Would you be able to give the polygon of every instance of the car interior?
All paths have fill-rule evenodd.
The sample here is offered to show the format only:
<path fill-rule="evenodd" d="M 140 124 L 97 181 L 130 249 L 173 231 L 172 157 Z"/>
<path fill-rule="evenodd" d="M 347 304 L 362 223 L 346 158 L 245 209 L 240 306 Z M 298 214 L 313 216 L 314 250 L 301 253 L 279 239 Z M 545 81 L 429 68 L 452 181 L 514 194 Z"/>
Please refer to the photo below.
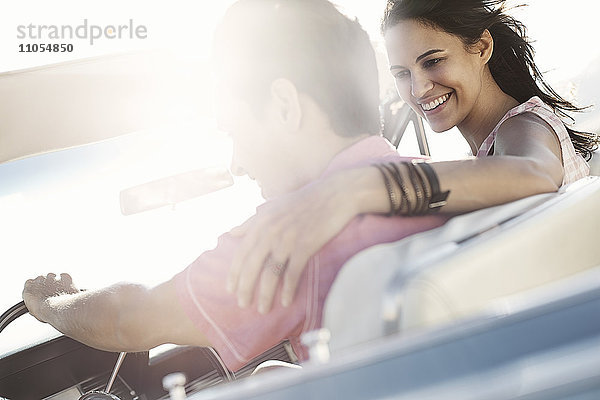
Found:
<path fill-rule="evenodd" d="M 330 333 L 314 346 L 323 346 L 331 356 L 328 361 L 313 359 L 299 370 L 279 369 L 244 380 L 266 360 L 298 362 L 286 341 L 261 355 L 235 374 L 225 367 L 214 350 L 207 348 L 172 346 L 158 352 L 128 354 L 118 372 L 110 393 L 121 399 L 169 399 L 162 378 L 176 371 L 186 375 L 185 390 L 190 399 L 307 398 L 307 392 L 335 398 L 521 398 L 525 399 L 594 398 L 600 395 L 600 218 L 600 154 L 591 159 L 592 176 L 561 188 L 558 192 L 534 196 L 506 204 L 453 217 L 445 226 L 392 243 L 375 246 L 356 255 L 343 267 L 327 298 L 322 327 Z M 186 86 L 171 80 L 203 65 L 173 65 L 152 53 L 95 58 L 0 74 L 0 98 L 8 99 L 0 109 L 0 163 L 103 141 L 151 126 L 163 125 L 194 116 L 195 110 L 206 108 L 208 94 L 197 89 L 206 83 L 196 79 Z M 0 356 L 0 398 L 70 400 L 106 388 L 119 354 L 92 349 L 63 335 L 19 348 Z M 420 153 L 431 157 L 422 121 L 396 98 L 383 104 L 384 134 L 396 147 L 404 137 L 415 135 Z M 175 203 L 233 184 L 226 171 L 209 175 L 216 183 L 208 189 L 186 192 L 175 199 L 159 197 L 152 205 L 132 205 L 132 199 L 120 204 L 124 215 Z M 1 329 L 27 311 L 20 305 L 2 314 Z M 189 185 L 190 179 L 176 178 L 154 182 L 160 187 Z M 35 118 L 24 118 L 19 111 L 27 108 Z M 143 189 L 133 193 L 144 198 Z"/>

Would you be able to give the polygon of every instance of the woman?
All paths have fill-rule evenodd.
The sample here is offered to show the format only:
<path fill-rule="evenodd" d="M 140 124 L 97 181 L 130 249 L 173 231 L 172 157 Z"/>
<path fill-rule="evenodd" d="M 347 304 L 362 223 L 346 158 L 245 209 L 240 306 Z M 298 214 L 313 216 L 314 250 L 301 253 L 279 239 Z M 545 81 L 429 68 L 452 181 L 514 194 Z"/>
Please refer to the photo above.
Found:
<path fill-rule="evenodd" d="M 243 244 L 235 257 L 229 276 L 229 290 L 237 292 L 240 305 L 249 304 L 258 277 L 265 264 L 286 266 L 283 282 L 282 301 L 284 305 L 291 303 L 298 281 L 309 258 L 341 230 L 354 217 L 362 213 L 381 213 L 413 215 L 431 212 L 462 213 L 500 204 L 537 194 L 556 191 L 559 187 L 588 175 L 589 168 L 586 162 L 599 143 L 595 135 L 575 131 L 565 125 L 559 117 L 567 117 L 566 112 L 581 110 L 562 98 L 544 81 L 533 60 L 533 50 L 525 38 L 525 26 L 503 12 L 504 1 L 496 0 L 431 1 L 413 0 L 388 0 L 382 26 L 391 71 L 400 97 L 438 133 L 456 126 L 468 143 L 476 159 L 420 164 L 383 165 L 357 169 L 332 176 L 322 184 L 310 186 L 279 199 L 236 230 L 236 234 L 244 235 Z M 269 309 L 279 281 L 279 274 L 262 274 L 259 295 L 259 308 Z"/>

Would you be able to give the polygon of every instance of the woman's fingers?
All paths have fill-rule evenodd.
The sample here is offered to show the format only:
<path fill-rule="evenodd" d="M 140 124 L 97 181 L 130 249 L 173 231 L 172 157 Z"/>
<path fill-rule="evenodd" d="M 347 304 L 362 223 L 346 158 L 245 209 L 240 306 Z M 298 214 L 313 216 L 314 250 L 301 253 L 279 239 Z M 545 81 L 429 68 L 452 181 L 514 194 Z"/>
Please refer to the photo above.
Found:
<path fill-rule="evenodd" d="M 310 218 L 307 217 L 303 219 L 303 223 L 297 226 L 297 239 L 289 254 L 290 262 L 283 279 L 283 284 L 281 300 L 283 306 L 286 307 L 290 305 L 295 298 L 299 282 L 303 272 L 312 256 L 321 250 L 321 248 L 341 231 L 351 218 L 338 210 L 338 218 L 331 217 L 336 213 L 329 211 L 325 206 L 310 211 Z M 319 221 L 328 221 L 325 223 L 319 223 Z"/>
<path fill-rule="evenodd" d="M 348 201 L 340 202 L 337 194 L 339 190 L 336 185 L 325 182 L 316 187 L 308 187 L 291 195 L 280 198 L 258 208 L 255 216 L 235 230 L 235 235 L 241 235 L 241 243 L 234 256 L 228 276 L 228 291 L 237 293 L 239 305 L 248 306 L 251 302 L 260 276 L 258 299 L 259 312 L 268 312 L 272 305 L 278 286 L 282 285 L 281 303 L 285 306 L 289 306 L 295 297 L 300 279 L 310 257 L 334 237 L 353 216 L 353 205 Z"/>
<path fill-rule="evenodd" d="M 261 241 L 251 248 L 248 249 L 246 253 L 240 253 L 243 258 L 238 280 L 237 288 L 238 304 L 242 307 L 249 305 L 252 301 L 258 278 L 266 264 L 272 269 L 283 269 L 285 261 L 281 262 L 271 257 L 271 245 L 279 242 L 274 235 L 265 234 Z"/>
<path fill-rule="evenodd" d="M 252 275 L 257 274 L 256 268 L 262 267 L 262 262 L 270 252 L 268 247 L 273 239 L 271 232 L 273 223 L 269 222 L 274 219 L 265 211 L 256 214 L 243 224 L 233 229 L 230 233 L 234 236 L 242 236 L 240 245 L 236 249 L 228 275 L 227 282 L 227 291 L 232 294 L 238 290 L 241 274 L 247 274 L 246 268 L 252 269 Z M 254 261 L 259 256 L 265 257 L 260 262 Z"/>
<path fill-rule="evenodd" d="M 227 284 L 227 291 L 230 293 L 235 293 L 237 289 L 241 273 L 248 263 L 249 255 L 254 254 L 257 243 L 257 235 L 253 234 L 253 230 L 249 228 L 249 225 L 247 234 L 242 238 L 240 244 L 236 250 L 228 273 Z"/>
<path fill-rule="evenodd" d="M 242 307 L 249 305 L 252 301 L 254 292 L 257 285 L 257 280 L 263 269 L 267 270 L 274 275 L 280 275 L 285 271 L 287 260 L 285 251 L 272 252 L 270 248 L 286 249 L 285 241 L 281 239 L 280 235 L 276 234 L 276 229 L 271 228 L 271 234 L 263 234 L 260 242 L 255 246 L 251 248 L 247 254 L 241 253 L 239 257 L 244 257 L 239 273 L 237 288 L 238 304 Z M 264 308 L 269 308 L 274 294 L 273 283 L 271 283 L 265 288 L 265 293 L 259 296 L 259 302 L 262 297 Z M 277 280 L 275 280 L 275 287 L 276 289 Z"/>
<path fill-rule="evenodd" d="M 281 298 L 281 302 L 284 307 L 288 307 L 294 299 L 300 278 L 309 261 L 310 255 L 306 256 L 299 255 L 291 258 L 283 278 L 283 286 Z"/>
<path fill-rule="evenodd" d="M 258 304 L 258 313 L 265 314 L 270 311 L 279 283 L 280 276 L 285 270 L 287 266 L 287 262 L 273 263 L 267 262 L 267 266 L 262 270 L 259 295 Z"/>
<path fill-rule="evenodd" d="M 295 233 L 288 231 L 280 237 L 277 245 L 272 249 L 269 257 L 264 264 L 259 290 L 258 311 L 263 314 L 267 313 L 271 309 L 280 281 L 289 266 L 291 249 L 293 249 L 295 241 Z"/>
<path fill-rule="evenodd" d="M 261 208 L 255 216 L 241 226 L 239 232 L 243 230 L 244 234 L 240 245 L 234 255 L 231 267 L 228 276 L 227 288 L 230 293 L 237 292 L 239 306 L 246 306 L 251 303 L 255 287 L 260 273 L 274 246 L 277 247 L 280 242 L 277 225 L 282 220 L 278 216 L 277 210 L 273 208 Z"/>
<path fill-rule="evenodd" d="M 265 260 L 268 256 L 268 249 L 254 247 L 253 249 L 243 261 L 243 267 L 239 272 L 239 276 L 236 289 L 239 307 L 246 307 L 251 303 L 255 285 Z"/>

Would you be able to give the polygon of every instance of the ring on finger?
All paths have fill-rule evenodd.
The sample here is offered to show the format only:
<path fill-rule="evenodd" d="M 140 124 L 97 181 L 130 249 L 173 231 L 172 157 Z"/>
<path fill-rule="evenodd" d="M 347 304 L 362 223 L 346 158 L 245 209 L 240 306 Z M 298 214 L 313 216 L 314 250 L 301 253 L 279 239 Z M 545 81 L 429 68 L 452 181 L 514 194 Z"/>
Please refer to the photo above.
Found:
<path fill-rule="evenodd" d="M 269 267 L 269 268 L 274 275 L 278 277 L 284 272 L 287 266 L 288 262 L 286 261 L 287 262 L 271 263 Z"/>

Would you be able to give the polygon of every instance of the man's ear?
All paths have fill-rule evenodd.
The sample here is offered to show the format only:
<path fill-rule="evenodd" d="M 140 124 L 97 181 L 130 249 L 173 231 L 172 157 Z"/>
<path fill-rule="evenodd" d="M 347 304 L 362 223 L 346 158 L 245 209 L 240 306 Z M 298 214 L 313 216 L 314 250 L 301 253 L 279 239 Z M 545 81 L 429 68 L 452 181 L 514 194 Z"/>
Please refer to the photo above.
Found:
<path fill-rule="evenodd" d="M 490 32 L 486 29 L 482 34 L 481 39 L 476 43 L 476 48 L 481 60 L 482 60 L 484 65 L 488 63 L 493 53 L 494 41 L 492 36 Z"/>
<path fill-rule="evenodd" d="M 291 131 L 299 129 L 302 117 L 302 108 L 300 104 L 298 92 L 296 86 L 290 81 L 286 79 L 280 78 L 272 82 L 271 87 L 271 94 L 274 107 L 274 111 L 279 122 L 286 128 Z"/>

